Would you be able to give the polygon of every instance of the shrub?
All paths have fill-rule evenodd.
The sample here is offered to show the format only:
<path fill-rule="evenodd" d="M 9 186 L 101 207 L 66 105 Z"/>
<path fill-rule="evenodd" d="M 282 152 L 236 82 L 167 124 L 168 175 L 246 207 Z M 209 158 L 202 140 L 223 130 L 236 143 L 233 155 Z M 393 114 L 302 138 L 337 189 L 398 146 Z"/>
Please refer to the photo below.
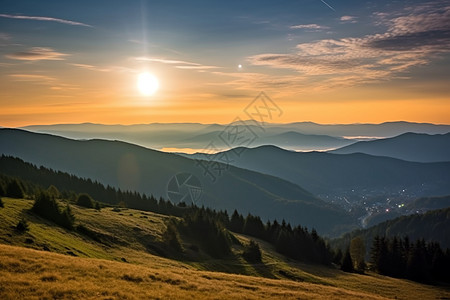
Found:
<path fill-rule="evenodd" d="M 262 257 L 261 252 L 259 245 L 259 244 L 252 240 L 250 240 L 250 241 L 246 246 L 245 244 L 244 250 L 242 254 L 245 259 L 250 262 L 257 263 L 257 262 L 261 262 Z"/>
<path fill-rule="evenodd" d="M 6 195 L 7 197 L 16 198 L 23 198 L 24 196 L 23 190 L 18 181 L 14 179 L 7 184 L 6 191 Z"/>
<path fill-rule="evenodd" d="M 67 205 L 65 209 L 60 213 L 59 218 L 59 222 L 55 222 L 62 226 L 68 229 L 73 229 L 73 225 L 75 220 L 75 218 L 69 205 Z"/>
<path fill-rule="evenodd" d="M 54 185 L 50 185 L 48 189 L 47 190 L 48 193 L 55 198 L 59 198 L 61 197 L 61 193 L 59 191 Z"/>
<path fill-rule="evenodd" d="M 59 217 L 60 212 L 59 208 L 55 200 L 49 193 L 42 191 L 36 196 L 35 202 L 32 208 L 32 211 L 41 216 L 47 219 L 51 220 L 55 220 Z"/>
<path fill-rule="evenodd" d="M 25 232 L 29 230 L 29 225 L 25 218 L 21 218 L 19 222 L 18 222 L 16 226 L 16 230 L 21 233 Z"/>
<path fill-rule="evenodd" d="M 35 202 L 32 208 L 32 211 L 44 218 L 45 218 L 55 223 L 68 229 L 73 229 L 74 217 L 69 205 L 67 205 L 65 209 L 61 211 L 55 199 L 47 192 L 41 191 L 36 198 Z"/>
<path fill-rule="evenodd" d="M 76 204 L 76 205 L 88 208 L 94 208 L 94 202 L 90 196 L 91 195 L 85 194 L 80 194 L 77 199 Z"/>

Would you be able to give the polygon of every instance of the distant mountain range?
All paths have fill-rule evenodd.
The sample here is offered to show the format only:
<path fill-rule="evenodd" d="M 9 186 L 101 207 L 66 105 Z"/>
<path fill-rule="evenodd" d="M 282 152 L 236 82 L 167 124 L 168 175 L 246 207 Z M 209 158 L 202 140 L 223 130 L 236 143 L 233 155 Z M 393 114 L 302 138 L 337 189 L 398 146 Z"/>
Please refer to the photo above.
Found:
<path fill-rule="evenodd" d="M 255 140 L 251 143 L 252 146 L 275 145 L 287 149 L 302 151 L 323 150 L 334 149 L 338 147 L 341 147 L 355 143 L 355 140 L 335 137 L 324 135 L 318 135 L 304 134 L 293 131 L 289 131 L 271 135 L 266 133 L 264 135 L 260 132 L 255 136 Z M 214 131 L 206 133 L 182 140 L 180 146 L 194 148 L 194 146 L 203 145 L 208 145 L 211 141 L 215 141 L 214 145 L 221 148 L 226 148 L 223 142 L 216 139 L 223 132 L 219 131 Z M 259 128 L 254 128 L 255 132 L 258 132 Z"/>
<path fill-rule="evenodd" d="M 298 185 L 282 179 L 224 164 L 214 164 L 214 168 L 221 168 L 223 173 L 213 182 L 196 160 L 190 159 L 174 154 L 161 152 L 122 142 L 99 140 L 80 141 L 44 134 L 40 134 L 14 129 L 0 129 L 0 153 L 17 157 L 31 163 L 63 171 L 82 177 L 89 178 L 114 187 L 167 198 L 168 183 L 178 173 L 189 173 L 197 177 L 201 183 L 204 195 L 197 204 L 219 209 L 226 209 L 232 212 L 235 208 L 245 215 L 248 211 L 267 219 L 284 219 L 289 222 L 315 228 L 321 233 L 332 233 L 345 228 L 353 223 L 344 211 L 319 199 Z"/>
<path fill-rule="evenodd" d="M 386 156 L 410 161 L 421 162 L 431 162 L 450 161 L 450 133 L 433 135 L 413 133 L 406 133 L 395 137 L 370 141 L 361 141 L 345 147 L 331 151 L 330 153 L 342 154 L 363 153 L 378 156 Z"/>
<path fill-rule="evenodd" d="M 239 210 L 244 214 L 248 211 L 269 219 L 277 218 L 313 227 L 324 233 L 331 232 L 341 224 L 348 227 L 352 223 L 344 209 L 350 211 L 351 218 L 364 218 L 367 224 L 372 224 L 403 213 L 395 204 L 407 204 L 417 198 L 450 194 L 450 125 L 438 125 L 421 123 L 393 122 L 377 124 L 322 125 L 309 122 L 282 124 L 260 124 L 253 121 L 239 121 L 228 125 L 214 124 L 183 123 L 123 125 L 107 125 L 86 123 L 36 126 L 27 126 L 27 130 L 83 140 L 76 141 L 43 134 L 33 134 L 28 131 L 0 129 L 0 152 L 19 157 L 27 161 L 93 179 L 116 187 L 167 197 L 168 183 L 175 174 L 189 173 L 200 179 L 203 186 L 202 204 L 218 209 Z M 183 148 L 203 150 L 207 148 L 209 154 L 182 154 Z M 138 146 L 181 152 L 177 155 L 143 148 Z M 222 173 L 218 177 L 217 183 L 210 180 L 213 173 Z M 215 168 L 212 172 L 201 168 L 206 165 Z M 417 209 L 422 211 L 418 202 Z"/>
<path fill-rule="evenodd" d="M 241 121 L 225 125 L 217 124 L 182 123 L 162 123 L 130 125 L 107 125 L 86 123 L 82 124 L 67 124 L 28 126 L 21 128 L 32 132 L 47 133 L 77 139 L 91 139 L 95 138 L 119 140 L 155 149 L 178 148 L 204 149 L 212 143 L 220 151 L 226 150 L 240 146 L 253 147 L 264 145 L 273 145 L 290 150 L 303 151 L 318 150 L 322 151 L 339 148 L 363 140 L 391 137 L 410 132 L 432 134 L 444 134 L 450 132 L 450 125 L 438 125 L 423 123 L 393 122 L 378 124 L 367 124 L 323 125 L 310 122 L 303 122 L 284 124 L 273 124 L 269 123 L 261 124 L 254 121 Z M 247 144 L 236 140 L 228 146 L 220 137 L 233 130 L 250 132 L 252 136 L 251 142 Z"/>
<path fill-rule="evenodd" d="M 285 179 L 293 183 L 298 184 L 324 199 L 344 199 L 361 201 L 370 197 L 401 195 L 404 198 L 416 198 L 422 196 L 450 194 L 450 162 L 432 163 L 421 163 L 411 162 L 385 157 L 378 157 L 360 153 L 343 155 L 319 152 L 312 152 L 304 153 L 289 151 L 273 146 L 264 146 L 255 148 L 239 148 L 212 155 L 201 154 L 187 155 L 186 156 L 201 159 L 227 161 L 232 165 Z"/>
<path fill-rule="evenodd" d="M 396 122 L 387 122 L 379 124 L 318 124 L 310 122 L 302 122 L 286 124 L 289 128 L 294 128 L 308 134 L 322 134 L 343 137 L 377 137 L 382 138 L 393 137 L 405 133 L 410 132 L 432 134 L 444 134 L 450 132 L 450 125 L 441 125 L 426 123 L 418 123 L 400 121 Z"/>

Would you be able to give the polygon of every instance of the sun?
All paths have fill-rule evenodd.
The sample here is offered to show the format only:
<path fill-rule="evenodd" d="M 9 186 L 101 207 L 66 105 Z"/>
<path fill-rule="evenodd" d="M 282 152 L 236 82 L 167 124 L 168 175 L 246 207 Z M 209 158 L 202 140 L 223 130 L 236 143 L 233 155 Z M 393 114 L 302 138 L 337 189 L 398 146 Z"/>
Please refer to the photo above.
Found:
<path fill-rule="evenodd" d="M 152 95 L 158 90 L 159 86 L 159 82 L 157 78 L 153 75 L 149 73 L 145 72 L 146 73 L 140 73 L 138 77 L 138 81 L 137 85 L 139 90 L 142 95 L 146 96 L 150 96 Z"/>

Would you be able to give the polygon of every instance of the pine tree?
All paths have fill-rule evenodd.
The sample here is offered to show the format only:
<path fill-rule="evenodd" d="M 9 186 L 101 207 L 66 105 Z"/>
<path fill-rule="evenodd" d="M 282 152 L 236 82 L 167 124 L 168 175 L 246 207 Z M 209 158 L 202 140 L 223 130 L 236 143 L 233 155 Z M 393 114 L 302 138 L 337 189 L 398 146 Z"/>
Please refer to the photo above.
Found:
<path fill-rule="evenodd" d="M 428 280 L 429 278 L 427 267 L 426 256 L 425 242 L 422 240 L 418 240 L 414 245 L 411 251 L 411 253 L 408 259 L 407 266 L 407 275 L 410 279 L 423 282 Z"/>
<path fill-rule="evenodd" d="M 23 190 L 19 183 L 15 178 L 14 180 L 12 180 L 7 184 L 6 191 L 6 196 L 12 198 L 23 198 L 24 196 Z"/>
<path fill-rule="evenodd" d="M 234 210 L 230 221 L 229 228 L 232 231 L 238 233 L 242 233 L 244 225 L 244 220 L 243 216 L 238 213 L 237 210 Z"/>
<path fill-rule="evenodd" d="M 347 248 L 346 252 L 345 252 L 341 267 L 341 270 L 345 272 L 354 272 L 353 262 L 351 257 L 349 248 Z"/>
<path fill-rule="evenodd" d="M 333 259 L 333 263 L 338 264 L 340 264 L 342 262 L 343 258 L 343 254 L 341 249 L 338 249 L 334 254 Z"/>
<path fill-rule="evenodd" d="M 2 184 L 1 183 L 0 181 L 0 197 L 5 196 L 6 196 L 6 193 L 4 188 Z"/>
<path fill-rule="evenodd" d="M 67 205 L 65 209 L 60 213 L 59 221 L 58 224 L 72 231 L 75 218 L 69 205 Z"/>
<path fill-rule="evenodd" d="M 352 260 L 354 264 L 354 268 L 359 272 L 364 272 L 365 267 L 365 263 L 364 259 L 365 255 L 365 246 L 363 241 L 360 237 L 356 237 L 351 240 L 350 245 L 350 252 Z"/>

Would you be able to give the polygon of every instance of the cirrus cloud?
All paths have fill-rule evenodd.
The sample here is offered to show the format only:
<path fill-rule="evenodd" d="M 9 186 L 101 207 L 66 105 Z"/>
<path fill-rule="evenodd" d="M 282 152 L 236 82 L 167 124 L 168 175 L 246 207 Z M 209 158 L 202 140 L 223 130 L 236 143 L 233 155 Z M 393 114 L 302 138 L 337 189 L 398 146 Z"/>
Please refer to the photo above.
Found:
<path fill-rule="evenodd" d="M 329 29 L 329 27 L 316 24 L 300 24 L 298 25 L 294 25 L 290 26 L 290 29 L 300 29 L 315 30 L 317 31 L 322 30 Z"/>
<path fill-rule="evenodd" d="M 142 61 L 155 62 L 165 64 L 174 65 L 175 68 L 189 70 L 195 70 L 202 71 L 212 69 L 217 69 L 221 67 L 216 66 L 204 65 L 197 63 L 186 61 L 177 60 L 161 58 L 149 57 L 136 57 L 138 58 L 134 58 L 138 61 Z"/>
<path fill-rule="evenodd" d="M 7 54 L 4 56 L 10 59 L 21 60 L 31 61 L 48 60 L 64 60 L 67 55 L 68 57 L 68 54 L 62 53 L 56 51 L 51 48 L 41 47 L 34 47 L 26 51 L 24 51 Z"/>
<path fill-rule="evenodd" d="M 358 18 L 354 16 L 350 16 L 346 15 L 347 16 L 342 16 L 340 19 L 341 22 L 344 22 L 357 23 L 356 19 Z"/>
<path fill-rule="evenodd" d="M 4 18 L 17 19 L 27 20 L 48 21 L 55 22 L 69 25 L 80 26 L 89 27 L 93 27 L 93 26 L 83 23 L 74 21 L 56 18 L 51 17 L 35 16 L 14 15 L 6 14 L 0 14 L 0 17 Z"/>

